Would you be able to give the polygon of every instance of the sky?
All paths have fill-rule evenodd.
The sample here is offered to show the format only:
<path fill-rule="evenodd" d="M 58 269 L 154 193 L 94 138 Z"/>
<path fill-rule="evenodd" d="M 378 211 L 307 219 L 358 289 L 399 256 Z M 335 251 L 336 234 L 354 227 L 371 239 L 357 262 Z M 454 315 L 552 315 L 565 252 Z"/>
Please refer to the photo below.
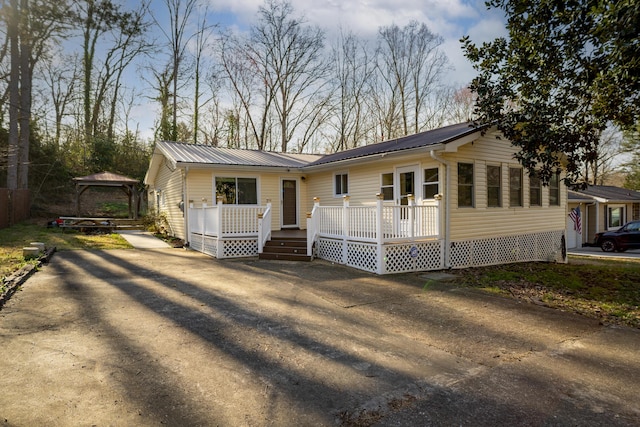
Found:
<path fill-rule="evenodd" d="M 475 71 L 462 53 L 460 39 L 467 34 L 475 44 L 479 44 L 507 34 L 504 15 L 499 11 L 487 9 L 483 0 L 289 0 L 293 7 L 295 16 L 301 16 L 310 24 L 320 26 L 325 32 L 328 44 L 335 37 L 341 28 L 352 32 L 363 39 L 374 40 L 379 27 L 395 24 L 402 27 L 413 20 L 426 24 L 432 32 L 442 37 L 444 42 L 441 47 L 448 57 L 452 70 L 447 74 L 445 83 L 457 87 L 461 87 L 469 83 L 475 75 Z M 258 8 L 265 3 L 261 0 L 201 0 L 208 4 L 210 24 L 216 23 L 223 28 L 234 28 L 241 31 L 250 27 L 257 17 Z M 154 16 L 159 20 L 166 19 L 166 7 L 165 0 L 152 0 L 151 7 Z M 150 130 L 150 125 L 140 116 L 140 129 L 145 136 Z M 137 108 L 141 115 L 149 115 L 149 105 Z M 130 6 L 134 9 L 138 2 L 133 0 L 127 0 Z"/>
<path fill-rule="evenodd" d="M 499 11 L 486 9 L 485 0 L 290 0 L 295 12 L 304 16 L 308 22 L 324 29 L 329 40 L 338 32 L 340 27 L 347 29 L 364 38 L 375 38 L 379 27 L 395 24 L 401 27 L 413 20 L 426 24 L 431 31 L 444 38 L 443 48 L 454 68 L 450 75 L 451 83 L 462 85 L 469 83 L 474 76 L 474 71 L 470 64 L 462 54 L 460 38 L 468 34 L 475 43 L 493 40 L 497 37 L 506 35 L 504 15 Z M 255 20 L 259 6 L 263 4 L 262 0 L 208 0 L 209 7 L 214 16 L 219 17 L 223 26 L 233 25 L 244 29 Z"/>

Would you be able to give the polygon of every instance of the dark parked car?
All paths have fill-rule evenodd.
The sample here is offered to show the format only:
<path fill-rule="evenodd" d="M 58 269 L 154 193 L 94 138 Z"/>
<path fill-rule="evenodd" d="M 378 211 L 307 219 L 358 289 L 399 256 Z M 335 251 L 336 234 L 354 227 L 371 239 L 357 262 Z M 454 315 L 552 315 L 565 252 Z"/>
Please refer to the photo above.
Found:
<path fill-rule="evenodd" d="M 600 246 L 603 251 L 608 252 L 618 251 L 622 252 L 628 249 L 636 249 L 640 248 L 640 221 L 631 221 L 615 231 L 609 231 L 601 233 L 597 233 L 595 239 L 595 245 Z"/>

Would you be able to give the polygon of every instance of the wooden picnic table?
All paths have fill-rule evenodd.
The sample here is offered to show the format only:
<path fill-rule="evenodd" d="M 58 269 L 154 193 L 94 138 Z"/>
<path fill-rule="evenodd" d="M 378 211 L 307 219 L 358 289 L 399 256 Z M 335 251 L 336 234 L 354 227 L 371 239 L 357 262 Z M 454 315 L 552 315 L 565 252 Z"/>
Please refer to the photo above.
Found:
<path fill-rule="evenodd" d="M 109 218 L 101 218 L 79 217 L 60 217 L 59 219 L 63 222 L 57 226 L 64 228 L 77 228 L 104 229 L 108 229 L 115 228 L 116 224 Z"/>

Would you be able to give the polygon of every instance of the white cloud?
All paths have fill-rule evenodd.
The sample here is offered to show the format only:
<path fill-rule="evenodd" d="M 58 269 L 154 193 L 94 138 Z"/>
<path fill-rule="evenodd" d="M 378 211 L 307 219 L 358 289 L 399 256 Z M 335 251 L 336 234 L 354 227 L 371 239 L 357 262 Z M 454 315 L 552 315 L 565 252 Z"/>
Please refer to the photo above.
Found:
<path fill-rule="evenodd" d="M 333 38 L 340 28 L 351 31 L 363 38 L 375 38 L 379 27 L 395 24 L 402 26 L 413 20 L 424 23 L 435 33 L 443 37 L 444 41 L 443 48 L 455 70 L 449 76 L 451 84 L 461 85 L 469 82 L 475 73 L 462 52 L 459 39 L 468 34 L 475 43 L 491 40 L 505 33 L 504 20 L 498 11 L 488 11 L 483 0 L 313 0 L 291 0 L 296 15 L 303 15 L 309 23 L 317 25 L 325 30 L 329 39 Z M 262 0 L 238 0 L 231 2 L 227 0 L 209 0 L 212 9 L 220 14 L 220 18 L 225 21 L 235 18 L 236 22 L 222 22 L 223 25 L 236 24 L 244 27 L 256 19 L 259 6 L 264 4 Z"/>

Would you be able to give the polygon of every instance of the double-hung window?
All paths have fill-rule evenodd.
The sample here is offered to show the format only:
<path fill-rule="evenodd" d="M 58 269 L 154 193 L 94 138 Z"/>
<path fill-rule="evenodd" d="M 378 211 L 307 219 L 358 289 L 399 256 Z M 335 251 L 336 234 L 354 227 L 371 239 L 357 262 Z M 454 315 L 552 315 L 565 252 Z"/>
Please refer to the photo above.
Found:
<path fill-rule="evenodd" d="M 215 180 L 216 196 L 223 196 L 223 204 L 234 204 L 257 205 L 258 201 L 257 188 L 257 178 L 228 177 L 216 177 Z"/>
<path fill-rule="evenodd" d="M 474 207 L 474 165 L 471 163 L 458 163 L 458 207 Z"/>
<path fill-rule="evenodd" d="M 542 206 L 541 185 L 541 181 L 539 175 L 534 171 L 529 178 L 529 190 L 530 206 Z"/>
<path fill-rule="evenodd" d="M 560 206 L 560 199 L 559 172 L 551 175 L 549 182 L 549 206 Z"/>
<path fill-rule="evenodd" d="M 346 173 L 335 174 L 334 185 L 334 195 L 339 196 L 348 195 L 348 174 Z"/>
<path fill-rule="evenodd" d="M 624 219 L 624 206 L 611 206 L 607 208 L 607 229 L 615 228 L 620 227 L 624 224 L 625 220 Z"/>
<path fill-rule="evenodd" d="M 439 192 L 439 179 L 438 168 L 430 168 L 424 170 L 423 193 L 423 199 L 434 199 Z"/>
<path fill-rule="evenodd" d="M 510 207 L 519 207 L 523 206 L 522 199 L 522 168 L 509 168 L 509 183 Z"/>
<path fill-rule="evenodd" d="M 380 192 L 383 196 L 383 200 L 394 200 L 394 173 L 383 173 L 381 176 L 381 188 Z"/>
<path fill-rule="evenodd" d="M 501 194 L 501 166 L 487 165 L 486 169 L 487 175 L 487 207 L 502 207 Z"/>

